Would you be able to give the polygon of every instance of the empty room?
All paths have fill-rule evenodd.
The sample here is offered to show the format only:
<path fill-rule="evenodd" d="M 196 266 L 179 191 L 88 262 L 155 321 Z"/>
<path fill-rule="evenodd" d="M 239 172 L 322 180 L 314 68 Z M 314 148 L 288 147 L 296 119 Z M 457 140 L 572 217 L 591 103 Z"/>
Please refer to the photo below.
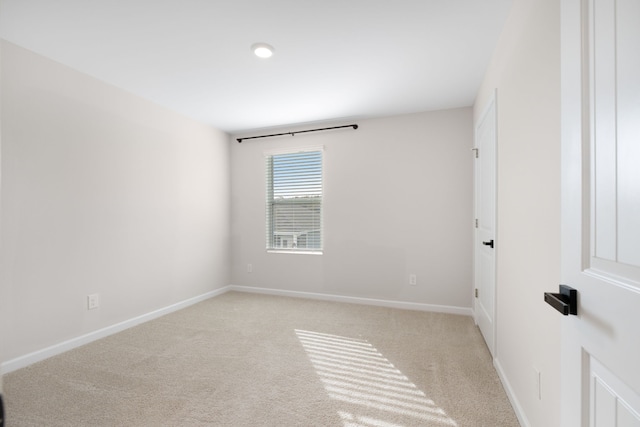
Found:
<path fill-rule="evenodd" d="M 0 0 L 0 426 L 333 426 L 640 427 L 640 343 L 636 326 L 640 320 L 640 69 L 636 48 L 640 40 L 640 3 L 636 0 L 400 0 L 392 1 L 221 0 L 103 1 Z"/>

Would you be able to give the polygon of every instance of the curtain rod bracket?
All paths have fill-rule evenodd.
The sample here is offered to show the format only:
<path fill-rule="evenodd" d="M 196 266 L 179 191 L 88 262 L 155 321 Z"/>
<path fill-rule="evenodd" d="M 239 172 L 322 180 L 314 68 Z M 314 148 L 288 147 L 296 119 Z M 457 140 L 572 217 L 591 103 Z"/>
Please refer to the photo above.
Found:
<path fill-rule="evenodd" d="M 287 135 L 295 136 L 295 134 L 300 133 L 314 132 L 321 131 L 337 129 L 346 128 L 353 128 L 354 130 L 358 129 L 358 124 L 353 124 L 349 125 L 339 126 L 324 128 L 312 129 L 308 130 L 296 131 L 267 135 L 253 136 L 254 137 L 237 138 L 237 143 L 242 143 L 243 140 L 263 138 Z"/>

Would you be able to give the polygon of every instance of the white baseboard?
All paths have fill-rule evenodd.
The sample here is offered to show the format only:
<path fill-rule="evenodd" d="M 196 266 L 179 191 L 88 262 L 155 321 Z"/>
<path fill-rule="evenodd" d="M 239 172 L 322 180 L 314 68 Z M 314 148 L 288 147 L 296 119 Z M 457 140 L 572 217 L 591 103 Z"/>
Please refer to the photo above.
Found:
<path fill-rule="evenodd" d="M 312 299 L 341 302 L 394 308 L 421 311 L 435 312 L 461 315 L 472 316 L 472 308 L 417 303 L 398 301 L 344 296 L 328 294 L 293 291 L 275 289 L 230 285 L 227 290 L 233 291 L 292 297 Z"/>
<path fill-rule="evenodd" d="M 19 357 L 5 362 L 0 367 L 0 372 L 5 374 L 81 346 L 124 330 L 195 304 L 208 299 L 228 292 L 230 287 L 226 286 L 206 293 L 145 314 L 89 333 Z"/>
<path fill-rule="evenodd" d="M 494 361 L 494 366 L 502 383 L 506 393 L 513 408 L 521 427 L 530 427 L 531 425 L 528 420 L 520 403 L 516 396 L 508 379 L 505 374 L 503 369 L 497 357 Z"/>

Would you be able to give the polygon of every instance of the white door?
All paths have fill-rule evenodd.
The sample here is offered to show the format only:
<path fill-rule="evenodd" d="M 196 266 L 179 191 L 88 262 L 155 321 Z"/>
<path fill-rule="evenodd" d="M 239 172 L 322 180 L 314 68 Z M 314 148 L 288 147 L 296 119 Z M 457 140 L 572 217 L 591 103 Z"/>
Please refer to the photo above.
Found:
<path fill-rule="evenodd" d="M 562 427 L 640 427 L 640 0 L 562 0 L 562 10 L 562 281 L 578 291 L 578 314 L 562 320 Z"/>
<path fill-rule="evenodd" d="M 492 355 L 495 355 L 495 236 L 495 219 L 496 145 L 497 134 L 496 129 L 496 97 L 494 92 L 489 104 L 477 123 L 475 133 L 476 146 L 474 150 L 476 154 L 475 165 L 475 211 L 476 215 L 475 244 L 475 319 Z"/>

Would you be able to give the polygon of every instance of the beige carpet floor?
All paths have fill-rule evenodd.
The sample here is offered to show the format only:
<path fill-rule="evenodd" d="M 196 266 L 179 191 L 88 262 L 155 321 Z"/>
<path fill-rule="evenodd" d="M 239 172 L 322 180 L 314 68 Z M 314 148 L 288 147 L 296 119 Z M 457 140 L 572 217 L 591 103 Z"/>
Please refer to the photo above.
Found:
<path fill-rule="evenodd" d="M 8 427 L 29 426 L 342 426 L 346 427 L 447 426 L 509 427 L 519 425 L 491 362 L 490 355 L 471 317 L 311 300 L 230 292 L 6 375 L 4 381 Z"/>

